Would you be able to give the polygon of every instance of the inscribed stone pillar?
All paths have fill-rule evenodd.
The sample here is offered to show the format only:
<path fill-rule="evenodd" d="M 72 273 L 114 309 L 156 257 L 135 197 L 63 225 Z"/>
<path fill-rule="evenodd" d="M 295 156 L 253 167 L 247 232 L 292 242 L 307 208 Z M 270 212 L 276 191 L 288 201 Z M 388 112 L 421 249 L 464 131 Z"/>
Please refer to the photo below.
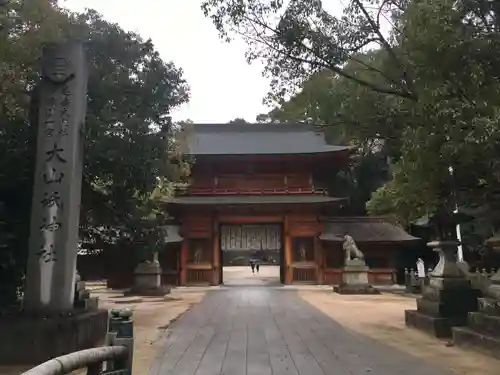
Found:
<path fill-rule="evenodd" d="M 40 86 L 37 150 L 32 207 L 30 237 L 30 246 L 27 270 L 26 290 L 24 303 L 27 310 L 36 311 L 61 311 L 73 309 L 81 189 L 85 114 L 86 116 L 86 96 L 88 75 L 84 51 L 81 43 L 72 42 L 48 47 L 44 51 L 42 61 L 42 78 Z"/>

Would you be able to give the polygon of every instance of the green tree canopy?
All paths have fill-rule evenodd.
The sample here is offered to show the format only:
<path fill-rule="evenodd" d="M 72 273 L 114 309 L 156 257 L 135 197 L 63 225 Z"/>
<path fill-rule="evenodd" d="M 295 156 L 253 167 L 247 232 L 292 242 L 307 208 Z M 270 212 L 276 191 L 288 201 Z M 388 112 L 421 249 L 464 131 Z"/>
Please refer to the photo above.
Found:
<path fill-rule="evenodd" d="M 498 188 L 498 75 L 500 59 L 498 53 L 500 40 L 498 31 L 499 7 L 488 0 L 467 1 L 437 0 L 353 0 L 346 2 L 341 15 L 333 15 L 324 8 L 323 2 L 298 0 L 282 1 L 247 0 L 235 2 L 228 0 L 206 0 L 202 8 L 224 37 L 242 36 L 248 43 L 247 59 L 264 59 L 267 73 L 273 79 L 270 97 L 281 110 L 294 101 L 304 101 L 308 104 L 298 106 L 300 115 L 312 119 L 319 115 L 326 120 L 324 125 L 350 124 L 350 134 L 359 134 L 358 144 L 378 134 L 386 142 L 393 142 L 395 151 L 401 156 L 395 165 L 392 181 L 376 194 L 369 206 L 371 213 L 389 212 L 377 209 L 388 205 L 377 204 L 378 198 L 387 203 L 387 197 L 399 197 L 399 203 L 390 208 L 396 216 L 408 219 L 423 212 L 452 211 L 456 204 L 481 204 Z M 311 83 L 314 87 L 315 96 L 302 95 Z M 317 98 L 327 98 L 328 105 L 316 105 Z M 390 25 L 390 32 L 384 31 L 384 24 Z M 313 84 L 315 77 L 319 77 L 320 84 Z M 339 80 L 344 90 L 337 90 Z"/>
<path fill-rule="evenodd" d="M 248 122 L 243 118 L 236 118 L 228 122 L 230 123 L 239 124 L 244 124 Z"/>
<path fill-rule="evenodd" d="M 396 136 L 398 127 L 386 119 L 390 118 L 395 122 L 396 116 L 389 116 L 394 98 L 386 95 L 381 95 L 343 77 L 339 77 L 330 71 L 325 70 L 311 76 L 303 85 L 302 89 L 296 94 L 269 113 L 258 116 L 258 121 L 283 122 L 305 122 L 314 124 L 323 128 L 330 143 L 351 145 L 357 152 L 356 157 L 352 158 L 351 163 L 334 176 L 330 176 L 327 183 L 335 194 L 344 194 L 350 197 L 350 213 L 361 215 L 365 213 L 365 204 L 373 191 L 379 187 L 388 179 L 387 158 L 396 156 L 400 137 Z M 352 63 L 348 70 L 355 74 L 360 75 L 358 64 Z M 364 72 L 365 79 L 373 79 L 370 72 Z M 360 56 L 359 59 L 367 59 L 371 56 Z"/>

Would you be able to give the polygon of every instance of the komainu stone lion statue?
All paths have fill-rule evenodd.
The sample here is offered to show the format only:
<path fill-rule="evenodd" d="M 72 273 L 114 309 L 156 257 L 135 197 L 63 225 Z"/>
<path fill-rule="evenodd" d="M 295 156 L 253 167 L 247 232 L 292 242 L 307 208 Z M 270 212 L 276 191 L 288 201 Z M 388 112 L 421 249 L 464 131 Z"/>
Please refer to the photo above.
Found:
<path fill-rule="evenodd" d="M 343 248 L 345 252 L 345 261 L 346 263 L 351 260 L 354 259 L 358 259 L 364 261 L 364 255 L 358 248 L 355 242 L 352 237 L 348 234 L 346 233 L 344 236 Z"/>

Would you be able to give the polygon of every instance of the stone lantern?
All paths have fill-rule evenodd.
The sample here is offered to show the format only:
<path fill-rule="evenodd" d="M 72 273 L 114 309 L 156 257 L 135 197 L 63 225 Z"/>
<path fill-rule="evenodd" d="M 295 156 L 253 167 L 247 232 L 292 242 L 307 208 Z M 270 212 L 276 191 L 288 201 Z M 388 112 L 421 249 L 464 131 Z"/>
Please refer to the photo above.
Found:
<path fill-rule="evenodd" d="M 424 287 L 422 295 L 417 301 L 417 310 L 405 310 L 405 317 L 406 325 L 429 332 L 437 337 L 452 337 L 452 327 L 466 325 L 468 313 L 472 311 L 477 311 L 477 303 L 478 291 L 474 290 L 457 262 L 457 254 L 458 241 L 442 240 L 440 241 L 433 241 L 427 244 L 439 255 L 439 262 L 430 274 L 429 285 Z"/>

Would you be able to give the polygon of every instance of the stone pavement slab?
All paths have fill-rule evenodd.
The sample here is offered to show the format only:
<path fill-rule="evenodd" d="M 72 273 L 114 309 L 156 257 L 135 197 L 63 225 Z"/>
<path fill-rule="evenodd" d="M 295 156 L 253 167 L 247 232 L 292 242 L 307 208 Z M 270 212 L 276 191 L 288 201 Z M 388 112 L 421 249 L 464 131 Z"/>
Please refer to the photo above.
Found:
<path fill-rule="evenodd" d="M 362 374 L 379 375 L 449 375 L 449 373 L 427 364 L 421 360 L 348 330 L 303 300 L 292 290 L 261 287 L 241 287 L 209 291 L 204 300 L 171 326 L 151 370 L 149 375 L 286 375 L 358 375 Z"/>

